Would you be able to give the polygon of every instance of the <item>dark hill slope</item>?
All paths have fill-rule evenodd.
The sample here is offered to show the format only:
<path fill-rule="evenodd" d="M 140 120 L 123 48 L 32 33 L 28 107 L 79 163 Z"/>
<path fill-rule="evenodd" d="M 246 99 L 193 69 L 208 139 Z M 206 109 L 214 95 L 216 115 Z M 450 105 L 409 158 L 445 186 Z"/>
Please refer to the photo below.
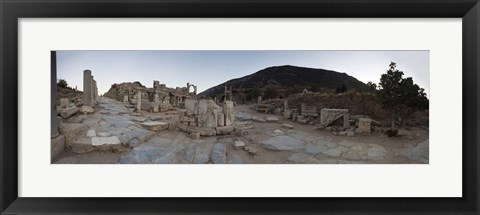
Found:
<path fill-rule="evenodd" d="M 231 87 L 234 89 L 247 89 L 255 87 L 261 88 L 270 85 L 278 85 L 285 87 L 315 85 L 325 88 L 335 89 L 343 84 L 350 90 L 354 89 L 361 92 L 368 91 L 369 89 L 367 85 L 353 77 L 346 74 L 324 69 L 318 69 L 292 66 L 286 65 L 288 66 L 283 66 L 269 67 L 247 76 L 231 80 L 208 89 L 199 94 L 201 96 L 213 97 L 211 96 L 222 94 L 225 86 Z"/>

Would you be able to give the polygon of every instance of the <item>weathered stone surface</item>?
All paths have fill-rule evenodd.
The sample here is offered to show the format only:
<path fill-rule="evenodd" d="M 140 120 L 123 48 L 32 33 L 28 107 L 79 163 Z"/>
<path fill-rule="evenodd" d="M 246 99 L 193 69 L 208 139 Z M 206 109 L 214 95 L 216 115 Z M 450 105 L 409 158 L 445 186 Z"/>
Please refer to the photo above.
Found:
<path fill-rule="evenodd" d="M 335 148 L 331 148 L 331 149 L 324 151 L 322 151 L 322 155 L 323 154 L 333 157 L 339 157 L 342 153 L 341 151 Z"/>
<path fill-rule="evenodd" d="M 271 136 L 275 136 L 284 135 L 284 132 L 280 130 L 274 130 L 272 134 L 271 132 Z"/>
<path fill-rule="evenodd" d="M 319 145 L 307 144 L 307 146 L 305 148 L 305 152 L 306 154 L 315 155 L 324 152 L 326 152 L 328 149 L 329 148 L 324 145 Z"/>
<path fill-rule="evenodd" d="M 157 113 L 158 111 L 158 105 L 154 102 L 141 102 L 141 110 L 153 112 L 154 112 L 156 106 L 157 108 Z"/>
<path fill-rule="evenodd" d="M 429 163 L 429 140 L 426 140 L 426 141 L 419 143 L 415 146 L 409 145 L 405 148 L 400 151 L 400 154 L 408 158 L 416 161 L 422 163 Z"/>
<path fill-rule="evenodd" d="M 89 114 L 94 113 L 94 110 L 92 106 L 88 106 L 84 105 L 82 106 L 80 111 L 84 114 Z"/>
<path fill-rule="evenodd" d="M 121 144 L 119 138 L 116 136 L 113 136 L 109 137 L 92 137 L 91 139 L 91 143 L 93 146 L 108 145 L 117 145 Z"/>
<path fill-rule="evenodd" d="M 235 117 L 234 116 L 234 106 L 232 101 L 225 101 L 223 105 L 223 112 L 225 116 L 225 125 L 228 126 L 232 125 L 234 121 Z"/>
<path fill-rule="evenodd" d="M 383 159 L 384 156 L 387 152 L 387 150 L 383 147 L 379 145 L 375 144 L 369 144 L 368 154 L 366 159 L 369 160 L 378 160 Z"/>
<path fill-rule="evenodd" d="M 257 155 L 257 150 L 255 148 L 247 146 L 246 146 L 242 149 L 244 149 L 244 151 L 248 152 L 250 155 L 255 156 Z"/>
<path fill-rule="evenodd" d="M 95 150 L 95 149 L 91 142 L 90 138 L 80 138 L 75 140 L 68 146 L 72 151 L 72 152 L 80 154 L 81 153 L 85 153 L 90 152 Z"/>
<path fill-rule="evenodd" d="M 282 126 L 289 129 L 293 129 L 294 127 L 292 125 L 288 124 L 282 124 Z"/>
<path fill-rule="evenodd" d="M 152 122 L 153 121 L 161 120 L 164 119 L 160 116 L 156 115 L 150 115 L 149 118 Z"/>
<path fill-rule="evenodd" d="M 173 152 L 168 152 L 167 154 L 160 157 L 154 160 L 152 163 L 157 164 L 168 164 L 177 163 L 177 159 L 175 153 Z"/>
<path fill-rule="evenodd" d="M 293 138 L 289 136 L 282 135 L 280 136 L 276 136 L 268 139 L 264 141 L 259 142 L 259 144 L 265 148 L 272 150 L 294 150 L 303 149 L 304 147 L 304 142 L 301 140 Z"/>
<path fill-rule="evenodd" d="M 152 121 L 148 122 L 140 123 L 143 127 L 149 130 L 154 131 L 160 131 L 168 129 L 169 125 L 169 123 L 167 122 Z"/>
<path fill-rule="evenodd" d="M 370 134 L 371 132 L 371 124 L 372 120 L 368 118 L 360 118 L 358 122 L 358 127 L 355 132 L 359 133 L 363 133 Z"/>
<path fill-rule="evenodd" d="M 326 127 L 339 118 L 344 116 L 344 115 L 348 114 L 348 109 L 333 109 L 323 108 L 325 109 L 321 109 L 321 125 L 324 127 Z"/>
<path fill-rule="evenodd" d="M 288 159 L 287 158 L 288 162 L 296 164 L 316 164 L 320 162 L 317 159 L 312 156 L 303 154 L 304 153 L 294 153 Z"/>
<path fill-rule="evenodd" d="M 216 134 L 219 135 L 228 134 L 232 132 L 233 132 L 234 128 L 234 127 L 230 125 L 231 126 L 217 127 L 216 130 Z"/>
<path fill-rule="evenodd" d="M 234 148 L 237 149 L 242 148 L 246 145 L 245 142 L 241 141 L 234 141 L 233 144 Z"/>
<path fill-rule="evenodd" d="M 225 164 L 226 162 L 226 148 L 225 144 L 221 143 L 216 143 L 218 144 L 215 144 L 211 153 L 211 161 L 215 164 Z"/>
<path fill-rule="evenodd" d="M 56 137 L 51 139 L 51 162 L 55 161 L 59 156 L 61 154 L 65 151 L 65 136 L 63 135 L 59 135 Z"/>
<path fill-rule="evenodd" d="M 142 109 L 142 93 L 141 91 L 137 91 L 136 98 L 136 109 L 137 111 L 141 111 Z"/>
<path fill-rule="evenodd" d="M 195 155 L 193 162 L 193 163 L 198 164 L 204 164 L 208 162 L 209 160 L 211 150 L 213 145 L 210 143 L 206 143 L 204 144 L 198 144 L 196 148 Z"/>
<path fill-rule="evenodd" d="M 195 140 L 198 139 L 200 139 L 200 133 L 196 132 L 192 132 L 194 133 L 191 133 L 191 138 Z"/>
<path fill-rule="evenodd" d="M 355 132 L 352 130 L 348 130 L 347 132 L 347 136 L 351 137 L 355 136 Z"/>
<path fill-rule="evenodd" d="M 218 121 L 218 124 L 216 124 L 220 127 L 225 126 L 225 115 L 222 113 L 218 113 L 217 117 Z"/>
<path fill-rule="evenodd" d="M 232 154 L 228 163 L 229 164 L 242 164 L 244 163 L 240 156 L 236 154 Z"/>
<path fill-rule="evenodd" d="M 268 116 L 270 117 L 266 117 L 266 121 L 269 122 L 278 122 L 279 120 L 279 118 L 278 117 Z"/>
<path fill-rule="evenodd" d="M 141 122 L 145 122 L 146 120 L 146 118 L 144 117 L 137 117 L 133 118 L 134 121 Z"/>
<path fill-rule="evenodd" d="M 90 137 L 96 137 L 97 136 L 96 133 L 95 129 L 91 129 L 87 131 L 87 135 L 85 136 Z"/>
<path fill-rule="evenodd" d="M 91 70 L 84 70 L 83 79 L 83 97 L 82 101 L 84 106 L 90 106 L 92 105 L 91 100 L 92 102 L 92 84 L 93 86 L 92 79 Z M 83 112 L 83 107 L 82 110 Z"/>
<path fill-rule="evenodd" d="M 66 119 L 78 113 L 79 111 L 80 110 L 76 107 L 72 107 L 68 108 L 65 108 L 60 111 L 60 114 L 62 118 Z"/>
<path fill-rule="evenodd" d="M 283 117 L 285 119 L 291 119 L 292 117 L 292 112 L 290 110 L 286 110 L 285 112 L 284 110 Z"/>
<path fill-rule="evenodd" d="M 196 145 L 195 143 L 190 143 L 192 144 L 189 144 L 185 151 L 184 155 L 184 159 L 191 163 L 191 161 L 192 163 L 195 155 Z"/>
<path fill-rule="evenodd" d="M 88 129 L 88 126 L 80 123 L 61 123 L 59 129 L 59 130 L 61 134 L 65 135 L 66 140 L 66 144 L 67 146 L 77 137 L 79 137 L 85 135 Z"/>
<path fill-rule="evenodd" d="M 195 99 L 186 99 L 185 102 L 185 109 L 188 116 L 193 115 L 195 110 L 196 103 L 197 103 Z"/>
<path fill-rule="evenodd" d="M 200 115 L 207 114 L 208 107 L 207 106 L 207 100 L 205 99 L 200 99 L 198 102 L 198 114 Z"/>
<path fill-rule="evenodd" d="M 252 120 L 252 116 L 249 114 L 242 112 L 236 112 L 235 115 L 235 117 L 237 120 L 244 121 Z"/>
<path fill-rule="evenodd" d="M 69 106 L 69 99 L 67 98 L 60 98 L 60 107 L 63 108 L 68 108 Z"/>

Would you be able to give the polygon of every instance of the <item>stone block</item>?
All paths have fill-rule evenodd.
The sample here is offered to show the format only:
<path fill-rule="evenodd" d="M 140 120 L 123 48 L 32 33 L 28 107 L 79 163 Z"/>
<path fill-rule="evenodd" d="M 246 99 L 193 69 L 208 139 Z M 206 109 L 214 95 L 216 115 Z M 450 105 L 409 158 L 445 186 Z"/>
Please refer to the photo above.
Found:
<path fill-rule="evenodd" d="M 234 141 L 233 144 L 234 148 L 237 149 L 245 147 L 246 143 L 245 145 L 245 142 L 241 141 Z"/>
<path fill-rule="evenodd" d="M 169 123 L 168 122 L 150 121 L 148 122 L 140 123 L 143 127 L 149 130 L 154 131 L 160 131 L 168 129 L 169 125 Z"/>
<path fill-rule="evenodd" d="M 81 112 L 84 114 L 89 114 L 94 113 L 94 110 L 92 106 L 87 106 L 85 105 L 81 107 Z"/>
<path fill-rule="evenodd" d="M 110 145 L 120 145 L 121 143 L 118 137 L 116 136 L 112 136 L 108 137 L 92 137 L 91 139 L 91 143 L 93 146 Z"/>
<path fill-rule="evenodd" d="M 73 151 L 72 152 L 79 154 L 84 153 L 90 152 L 95 150 L 94 146 L 92 145 L 91 140 L 90 138 L 83 137 L 73 141 L 68 147 L 69 148 Z"/>
<path fill-rule="evenodd" d="M 348 114 L 348 109 L 333 109 L 323 108 L 325 109 L 321 109 L 320 120 L 321 126 L 322 126 L 326 127 L 339 118 L 344 116 L 344 115 Z"/>
<path fill-rule="evenodd" d="M 69 106 L 69 99 L 67 98 L 60 98 L 60 108 L 68 108 Z"/>
<path fill-rule="evenodd" d="M 279 118 L 277 117 L 268 116 L 270 117 L 266 117 L 266 121 L 269 122 L 278 122 L 279 120 Z"/>
<path fill-rule="evenodd" d="M 78 113 L 79 111 L 80 110 L 76 107 L 72 107 L 68 108 L 65 108 L 60 111 L 60 114 L 62 118 L 66 119 Z"/>
<path fill-rule="evenodd" d="M 185 102 L 185 108 L 187 116 L 190 116 L 194 114 L 196 103 L 197 105 L 197 101 L 194 99 L 186 99 Z"/>
<path fill-rule="evenodd" d="M 293 129 L 294 127 L 292 125 L 288 124 L 282 124 L 282 126 L 289 129 Z"/>
<path fill-rule="evenodd" d="M 97 135 L 96 136 L 96 131 L 93 129 L 91 129 L 87 131 L 87 137 L 96 137 Z"/>
<path fill-rule="evenodd" d="M 191 133 L 191 138 L 195 140 L 198 139 L 200 139 L 200 133 L 198 132 L 195 132 Z"/>
<path fill-rule="evenodd" d="M 358 128 L 356 130 L 357 133 L 361 133 L 370 134 L 371 132 L 371 122 L 372 120 L 368 118 L 360 118 L 358 122 Z"/>
<path fill-rule="evenodd" d="M 228 125 L 230 126 L 218 127 L 216 129 L 216 134 L 219 135 L 228 134 L 233 132 L 234 128 L 232 125 Z"/>
<path fill-rule="evenodd" d="M 80 137 L 85 135 L 88 129 L 88 126 L 81 123 L 61 123 L 59 127 L 59 132 L 65 136 L 65 142 L 66 146 L 67 146 L 73 142 L 77 137 Z"/>
<path fill-rule="evenodd" d="M 55 161 L 59 156 L 61 154 L 65 151 L 65 137 L 64 135 L 60 135 L 56 137 L 51 139 L 51 162 Z"/>
<path fill-rule="evenodd" d="M 225 126 L 225 115 L 222 113 L 218 113 L 217 117 L 218 121 L 218 126 L 220 127 Z"/>

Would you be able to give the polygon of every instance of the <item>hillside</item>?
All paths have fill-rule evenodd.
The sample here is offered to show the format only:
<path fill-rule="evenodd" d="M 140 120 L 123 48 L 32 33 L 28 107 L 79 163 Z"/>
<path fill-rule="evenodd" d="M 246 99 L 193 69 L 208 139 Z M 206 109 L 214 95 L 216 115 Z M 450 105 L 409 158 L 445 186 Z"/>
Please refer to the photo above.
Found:
<path fill-rule="evenodd" d="M 225 86 L 231 87 L 237 91 L 247 91 L 253 88 L 263 88 L 267 86 L 275 85 L 280 87 L 285 90 L 289 88 L 297 87 L 305 87 L 317 89 L 335 89 L 343 85 L 345 85 L 348 90 L 355 90 L 361 92 L 370 90 L 366 84 L 347 74 L 329 70 L 309 68 L 286 65 L 286 66 L 269 67 L 252 74 L 239 78 L 230 80 L 208 89 L 200 93 L 199 96 L 212 97 L 222 95 L 224 91 Z"/>

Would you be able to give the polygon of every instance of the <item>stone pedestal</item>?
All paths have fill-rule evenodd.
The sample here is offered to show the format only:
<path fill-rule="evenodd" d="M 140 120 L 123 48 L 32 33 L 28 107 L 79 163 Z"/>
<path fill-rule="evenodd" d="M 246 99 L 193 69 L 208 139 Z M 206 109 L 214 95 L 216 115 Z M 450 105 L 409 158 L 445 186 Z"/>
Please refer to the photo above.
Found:
<path fill-rule="evenodd" d="M 360 118 L 358 122 L 358 128 L 354 131 L 357 133 L 361 133 L 370 134 L 371 132 L 371 124 L 372 120 L 368 118 Z"/>

